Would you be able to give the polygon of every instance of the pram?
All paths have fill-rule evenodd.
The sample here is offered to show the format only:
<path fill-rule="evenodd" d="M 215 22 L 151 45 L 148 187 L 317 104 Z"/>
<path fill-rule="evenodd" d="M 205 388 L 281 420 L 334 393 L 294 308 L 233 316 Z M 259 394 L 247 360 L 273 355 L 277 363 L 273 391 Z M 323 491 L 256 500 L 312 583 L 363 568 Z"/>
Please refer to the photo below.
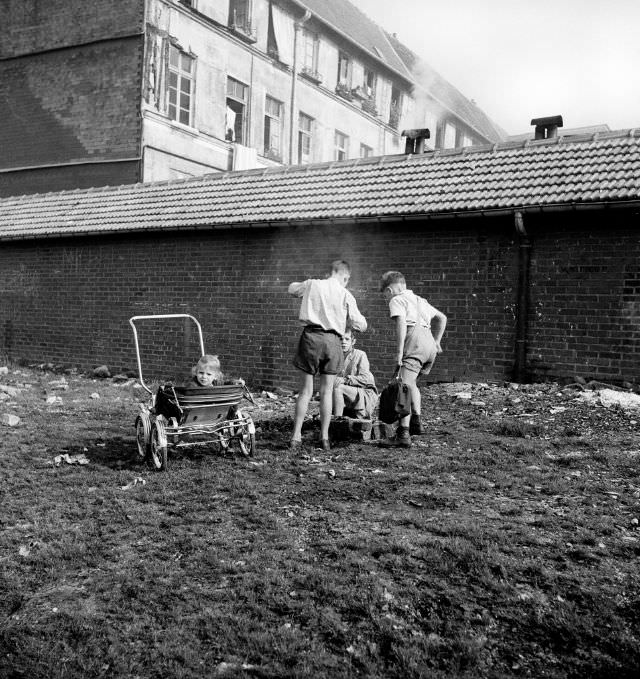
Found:
<path fill-rule="evenodd" d="M 140 411 L 135 422 L 137 446 L 137 453 L 140 459 L 148 460 L 151 466 L 158 470 L 166 470 L 168 466 L 168 447 L 213 446 L 225 453 L 236 445 L 241 453 L 248 456 L 254 454 L 256 449 L 255 428 L 252 418 L 241 411 L 239 405 L 243 396 L 254 401 L 244 383 L 205 387 L 181 387 L 170 384 L 161 385 L 155 395 L 143 379 L 136 321 L 154 319 L 185 318 L 194 322 L 198 330 L 201 355 L 205 354 L 202 330 L 199 322 L 190 314 L 163 314 L 159 315 L 133 316 L 129 321 L 133 329 L 140 383 L 150 395 L 149 405 L 140 404 Z"/>

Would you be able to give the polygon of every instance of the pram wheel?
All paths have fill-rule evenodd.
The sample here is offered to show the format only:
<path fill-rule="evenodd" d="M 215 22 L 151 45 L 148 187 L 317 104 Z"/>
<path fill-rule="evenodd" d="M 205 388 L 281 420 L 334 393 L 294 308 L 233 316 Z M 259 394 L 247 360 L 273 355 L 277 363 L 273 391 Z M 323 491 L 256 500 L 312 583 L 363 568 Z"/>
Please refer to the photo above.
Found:
<path fill-rule="evenodd" d="M 144 460 L 147 456 L 150 450 L 151 426 L 149 415 L 145 412 L 140 414 L 137 418 L 135 423 L 136 429 L 136 436 L 137 452 L 139 460 Z"/>
<path fill-rule="evenodd" d="M 150 460 L 154 469 L 159 470 L 167 470 L 168 465 L 167 442 L 166 432 L 164 423 L 161 419 L 157 419 L 153 425 L 151 431 Z"/>
<path fill-rule="evenodd" d="M 256 437 L 254 433 L 250 433 L 248 437 L 249 438 L 248 443 L 248 456 L 254 456 L 254 455 L 256 451 Z"/>

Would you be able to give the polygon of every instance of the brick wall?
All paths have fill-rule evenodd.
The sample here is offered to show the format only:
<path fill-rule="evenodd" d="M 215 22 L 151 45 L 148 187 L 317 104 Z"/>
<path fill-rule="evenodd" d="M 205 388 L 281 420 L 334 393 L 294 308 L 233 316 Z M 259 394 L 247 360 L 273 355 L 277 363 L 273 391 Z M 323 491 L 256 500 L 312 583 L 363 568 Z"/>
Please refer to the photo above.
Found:
<path fill-rule="evenodd" d="M 139 110 L 143 40 L 137 37 L 118 40 L 0 62 L 0 100 L 7 109 L 0 132 L 0 142 L 3 148 L 2 163 L 3 167 L 19 167 L 77 160 L 125 157 L 138 154 Z"/>
<path fill-rule="evenodd" d="M 359 339 L 359 346 L 368 352 L 378 382 L 382 382 L 392 369 L 392 326 L 377 285 L 381 272 L 397 268 L 406 272 L 409 286 L 447 314 L 449 322 L 442 353 L 431 376 L 432 380 L 476 380 L 509 379 L 513 366 L 518 251 L 511 218 L 487 220 L 474 219 L 372 225 L 293 227 L 74 239 L 4 244 L 0 251 L 0 352 L 31 362 L 63 362 L 86 369 L 105 362 L 116 369 L 136 366 L 129 316 L 153 313 L 193 313 L 203 325 L 206 349 L 220 354 L 224 369 L 259 385 L 296 384 L 296 371 L 290 365 L 300 331 L 296 320 L 298 303 L 285 292 L 290 281 L 322 276 L 329 261 L 343 256 L 353 264 L 351 288 L 371 326 Z M 532 236 L 529 336 L 529 373 L 542 377 L 582 375 L 617 381 L 637 377 L 640 354 L 640 309 L 638 305 L 640 244 L 626 214 L 620 212 L 602 229 L 581 215 L 537 222 L 524 218 Z M 153 373 L 173 376 L 186 369 L 198 354 L 193 334 L 177 321 L 164 327 L 150 326 L 141 331 L 144 365 Z"/>
<path fill-rule="evenodd" d="M 532 258 L 531 311 L 529 318 L 529 370 L 536 375 L 590 375 L 597 380 L 623 379 L 640 382 L 640 253 L 640 238 L 637 226 L 638 214 L 622 215 L 609 211 L 579 220 L 572 220 L 563 215 L 547 216 L 530 222 L 534 230 Z M 591 225 L 592 229 L 585 231 L 581 224 Z"/>
<path fill-rule="evenodd" d="M 25 168 L 62 164 L 77 161 L 96 161 L 125 158 L 130 159 L 139 157 L 141 121 L 139 110 L 143 37 L 134 37 L 67 49 L 0 62 L 0 107 L 3 123 L 0 127 L 0 169 Z M 5 185 L 16 182 L 2 173 L 0 177 L 0 195 L 10 195 Z M 30 186 L 27 174 L 19 180 L 23 182 L 21 193 L 31 193 L 41 189 Z M 90 176 L 96 169 L 96 181 L 90 185 L 99 185 L 100 173 L 96 168 L 86 167 L 84 172 Z M 52 171 L 51 184 L 46 190 L 59 189 Z"/>
<path fill-rule="evenodd" d="M 111 38 L 128 36 L 142 32 L 144 23 L 144 0 L 118 0 L 114 2 L 89 2 L 85 0 L 6 0 L 3 4 L 0 32 L 0 59 L 65 47 Z"/>
<path fill-rule="evenodd" d="M 141 170 L 139 161 L 122 162 L 117 163 L 107 161 L 97 164 L 76 164 L 38 169 L 0 173 L 0 198 L 2 197 L 54 191 L 71 190 L 103 186 L 115 186 L 134 183 L 141 181 Z"/>

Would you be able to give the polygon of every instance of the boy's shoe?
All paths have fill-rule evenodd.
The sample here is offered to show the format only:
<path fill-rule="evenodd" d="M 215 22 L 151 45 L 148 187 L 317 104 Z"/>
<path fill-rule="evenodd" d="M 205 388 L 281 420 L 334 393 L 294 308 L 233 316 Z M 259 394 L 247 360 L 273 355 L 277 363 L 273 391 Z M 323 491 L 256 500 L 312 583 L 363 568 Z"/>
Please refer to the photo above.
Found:
<path fill-rule="evenodd" d="M 408 428 L 399 426 L 396 430 L 396 433 L 394 437 L 381 440 L 379 445 L 383 447 L 399 447 L 410 448 L 412 444 L 410 434 Z"/>
<path fill-rule="evenodd" d="M 329 439 L 323 439 L 320 441 L 321 449 L 325 452 L 329 452 L 331 449 L 330 443 Z"/>
<path fill-rule="evenodd" d="M 412 414 L 410 417 L 409 430 L 409 435 L 421 435 L 425 433 L 420 420 L 420 415 L 416 414 Z"/>
<path fill-rule="evenodd" d="M 300 452 L 302 448 L 302 440 L 298 439 L 291 439 L 288 446 L 292 452 Z"/>

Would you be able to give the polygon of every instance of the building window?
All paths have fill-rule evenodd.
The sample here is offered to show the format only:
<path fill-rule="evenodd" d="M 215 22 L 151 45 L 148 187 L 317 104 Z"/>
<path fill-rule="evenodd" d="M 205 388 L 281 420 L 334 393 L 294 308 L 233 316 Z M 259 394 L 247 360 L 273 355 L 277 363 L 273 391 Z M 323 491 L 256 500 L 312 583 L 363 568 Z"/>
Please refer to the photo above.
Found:
<path fill-rule="evenodd" d="M 466 135 L 463 135 L 462 144 L 462 146 L 472 146 L 474 142 L 472 138 Z"/>
<path fill-rule="evenodd" d="M 351 63 L 349 57 L 343 53 L 339 53 L 338 70 L 338 86 L 350 87 L 351 67 Z"/>
<path fill-rule="evenodd" d="M 246 119 L 246 115 L 248 95 L 248 86 L 228 76 L 227 81 L 226 116 L 226 122 L 225 139 L 229 141 L 245 144 Z"/>
<path fill-rule="evenodd" d="M 335 160 L 343 160 L 347 159 L 349 150 L 349 137 L 346 135 L 336 130 L 335 133 Z"/>
<path fill-rule="evenodd" d="M 275 32 L 272 3 L 270 1 L 268 12 L 267 48 L 267 54 L 274 59 L 279 60 L 279 55 L 278 44 Z"/>
<path fill-rule="evenodd" d="M 303 35 L 302 68 L 303 73 L 311 77 L 316 80 L 321 81 L 318 71 L 319 40 L 318 35 L 305 29 Z"/>
<path fill-rule="evenodd" d="M 264 156 L 281 162 L 282 158 L 282 136 L 283 118 L 282 114 L 283 108 L 283 103 L 267 95 L 265 103 L 264 130 Z"/>
<path fill-rule="evenodd" d="M 393 85 L 392 87 L 389 115 L 389 125 L 397 129 L 399 128 L 402 108 L 402 93 L 400 89 Z"/>
<path fill-rule="evenodd" d="M 373 148 L 362 143 L 360 145 L 360 158 L 368 158 L 372 156 L 373 154 Z"/>
<path fill-rule="evenodd" d="M 313 119 L 300 111 L 299 115 L 298 128 L 298 164 L 307 164 L 311 162 L 312 148 L 312 139 Z"/>
<path fill-rule="evenodd" d="M 168 84 L 168 105 L 167 112 L 170 119 L 175 120 L 185 125 L 191 125 L 194 82 L 193 78 L 195 59 L 171 44 L 169 57 Z"/>
<path fill-rule="evenodd" d="M 251 0 L 230 0 L 229 9 L 229 26 L 234 30 L 241 33 L 245 36 L 253 38 L 254 34 L 252 29 L 251 20 Z"/>
<path fill-rule="evenodd" d="M 375 72 L 365 67 L 364 69 L 363 86 L 364 93 L 371 99 L 375 96 L 376 88 L 377 77 Z"/>

